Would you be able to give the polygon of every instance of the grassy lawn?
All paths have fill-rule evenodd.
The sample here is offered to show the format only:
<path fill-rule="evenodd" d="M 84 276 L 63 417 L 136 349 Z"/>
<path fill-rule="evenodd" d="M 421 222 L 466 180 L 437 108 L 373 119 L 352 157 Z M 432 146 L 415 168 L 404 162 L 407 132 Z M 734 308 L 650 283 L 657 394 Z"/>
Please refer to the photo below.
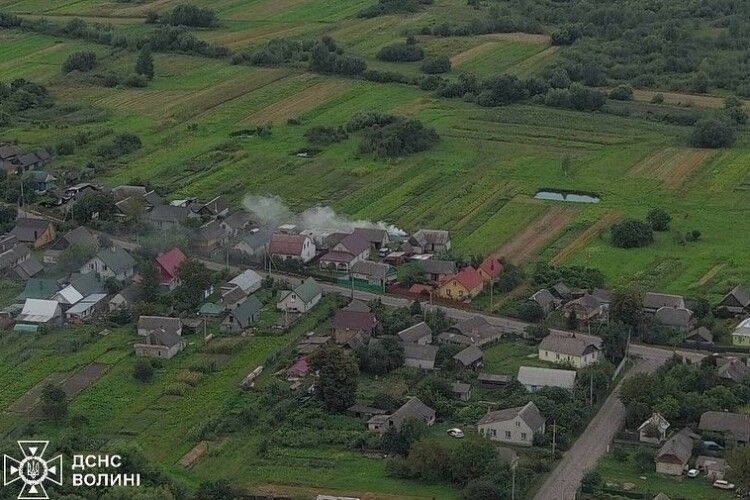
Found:
<path fill-rule="evenodd" d="M 520 366 L 553 367 L 553 365 L 547 362 L 539 360 L 537 356 L 537 348 L 534 346 L 529 346 L 520 342 L 504 342 L 484 351 L 484 370 L 490 373 L 512 375 L 516 375 Z"/>
<path fill-rule="evenodd" d="M 644 493 L 650 496 L 654 496 L 660 492 L 665 494 L 672 499 L 699 500 L 728 499 L 734 497 L 731 493 L 714 488 L 704 477 L 690 478 L 684 476 L 678 477 L 658 474 L 654 471 L 642 473 L 635 468 L 631 460 L 626 460 L 622 462 L 617 461 L 610 453 L 605 456 L 599 464 L 597 469 L 601 474 L 605 483 L 613 483 L 620 489 L 629 482 L 631 491 Z"/>

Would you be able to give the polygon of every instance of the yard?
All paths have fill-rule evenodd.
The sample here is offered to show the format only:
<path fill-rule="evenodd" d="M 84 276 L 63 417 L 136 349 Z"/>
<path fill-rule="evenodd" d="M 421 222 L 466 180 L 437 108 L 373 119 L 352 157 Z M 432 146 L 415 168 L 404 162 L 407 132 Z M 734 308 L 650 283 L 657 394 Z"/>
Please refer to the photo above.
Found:
<path fill-rule="evenodd" d="M 485 351 L 483 358 L 484 366 L 483 370 L 494 374 L 517 375 L 519 366 L 552 367 L 554 365 L 538 359 L 537 351 L 537 347 L 528 345 L 520 341 L 512 341 L 510 342 L 503 342 Z"/>
<path fill-rule="evenodd" d="M 636 493 L 643 493 L 649 499 L 661 492 L 665 494 L 674 500 L 708 500 L 733 498 L 732 493 L 714 488 L 704 477 L 690 478 L 684 475 L 679 477 L 657 474 L 651 465 L 650 470 L 646 472 L 640 472 L 636 467 L 631 457 L 623 461 L 618 461 L 610 452 L 602 459 L 597 468 L 601 475 L 604 483 L 616 489 L 626 490 Z"/>

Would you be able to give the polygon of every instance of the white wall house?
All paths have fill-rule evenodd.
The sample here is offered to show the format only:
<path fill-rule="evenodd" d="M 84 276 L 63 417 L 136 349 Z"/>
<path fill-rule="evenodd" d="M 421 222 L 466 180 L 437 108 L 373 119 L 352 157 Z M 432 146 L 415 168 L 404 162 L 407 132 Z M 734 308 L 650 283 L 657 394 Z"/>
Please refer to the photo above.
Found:
<path fill-rule="evenodd" d="M 501 442 L 524 446 L 532 446 L 535 436 L 545 434 L 545 420 L 534 403 L 530 402 L 524 406 L 489 412 L 476 424 L 479 434 L 493 441 Z"/>

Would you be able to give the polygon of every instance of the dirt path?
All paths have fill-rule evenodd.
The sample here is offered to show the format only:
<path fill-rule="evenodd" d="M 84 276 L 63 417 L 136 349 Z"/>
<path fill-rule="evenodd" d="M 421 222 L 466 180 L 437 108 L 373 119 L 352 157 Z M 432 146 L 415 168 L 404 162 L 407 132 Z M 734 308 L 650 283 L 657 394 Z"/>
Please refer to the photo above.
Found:
<path fill-rule="evenodd" d="M 620 214 L 614 211 L 609 211 L 558 252 L 549 262 L 554 265 L 559 264 L 583 248 L 594 238 L 619 218 Z"/>
<path fill-rule="evenodd" d="M 509 68 L 508 72 L 516 75 L 523 76 L 528 75 L 539 68 L 559 50 L 559 46 L 550 46 L 542 51 L 524 60 Z"/>
<path fill-rule="evenodd" d="M 251 491 L 255 494 L 272 495 L 288 495 L 303 498 L 314 498 L 319 495 L 340 495 L 357 498 L 361 500 L 434 500 L 434 497 L 415 496 L 406 494 L 404 495 L 394 495 L 381 493 L 346 491 L 336 491 L 328 489 L 305 487 L 274 485 L 262 485 Z"/>
<path fill-rule="evenodd" d="M 718 154 L 716 150 L 691 148 L 683 148 L 669 147 L 657 151 L 635 164 L 629 171 L 630 175 L 652 179 L 662 180 L 667 187 L 675 189 L 681 186 L 690 175 L 696 171 L 705 163 L 711 160 Z"/>
<path fill-rule="evenodd" d="M 497 41 L 488 41 L 452 56 L 450 59 L 452 67 L 458 67 L 462 64 L 477 57 L 490 51 L 501 43 Z"/>
<path fill-rule="evenodd" d="M 712 278 L 716 276 L 725 265 L 725 263 L 719 263 L 714 266 L 708 271 L 694 284 L 691 286 L 702 286 L 709 282 Z"/>
<path fill-rule="evenodd" d="M 653 90 L 634 90 L 633 98 L 637 101 L 650 102 L 656 94 L 661 94 L 664 98 L 664 103 L 679 106 L 693 106 L 709 108 L 721 108 L 724 104 L 724 98 L 710 95 L 697 95 L 684 93 L 668 92 L 664 92 Z M 750 109 L 750 101 L 744 100 L 745 108 Z"/>
<path fill-rule="evenodd" d="M 327 80 L 311 86 L 287 98 L 270 105 L 252 114 L 243 120 L 242 124 L 254 124 L 279 123 L 317 107 L 329 100 L 343 93 L 351 86 L 351 81 Z"/>
<path fill-rule="evenodd" d="M 499 258 L 504 257 L 514 264 L 522 264 L 528 261 L 533 257 L 543 248 L 545 244 L 561 232 L 567 224 L 571 222 L 576 212 L 575 208 L 556 206 L 550 209 L 513 240 L 502 247 L 494 255 Z"/>

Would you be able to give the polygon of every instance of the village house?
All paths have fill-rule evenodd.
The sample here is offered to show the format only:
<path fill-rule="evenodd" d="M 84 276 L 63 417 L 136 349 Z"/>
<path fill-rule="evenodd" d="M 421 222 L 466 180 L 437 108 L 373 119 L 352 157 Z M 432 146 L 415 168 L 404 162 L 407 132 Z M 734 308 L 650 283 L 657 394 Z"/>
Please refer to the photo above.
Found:
<path fill-rule="evenodd" d="M 355 310 L 344 308 L 336 311 L 332 320 L 335 342 L 340 345 L 344 345 L 351 348 L 355 348 L 367 343 L 376 326 L 376 319 L 374 314 L 368 310 L 367 311 Z"/>
<path fill-rule="evenodd" d="M 559 303 L 558 301 L 550 291 L 546 289 L 541 289 L 533 294 L 529 299 L 531 301 L 537 303 L 545 315 L 549 314 L 553 310 L 556 308 Z"/>
<path fill-rule="evenodd" d="M 458 381 L 451 384 L 451 392 L 453 396 L 462 401 L 469 401 L 471 397 L 471 385 L 467 383 L 458 382 Z"/>
<path fill-rule="evenodd" d="M 453 356 L 453 360 L 458 368 L 469 369 L 477 369 L 481 367 L 483 362 L 483 352 L 477 347 L 472 345 L 465 348 Z"/>
<path fill-rule="evenodd" d="M 31 252 L 27 245 L 23 244 L 16 244 L 4 250 L 0 253 L 0 270 L 5 274 L 12 273 L 15 268 L 27 261 L 34 260 L 31 255 Z M 15 241 L 15 235 L 10 237 Z"/>
<path fill-rule="evenodd" d="M 655 459 L 657 473 L 678 476 L 682 475 L 686 468 L 687 464 L 691 457 L 694 443 L 693 436 L 695 435 L 687 429 L 683 429 L 667 439 L 657 453 Z"/>
<path fill-rule="evenodd" d="M 750 441 L 750 415 L 729 412 L 715 411 L 707 411 L 701 415 L 698 428 L 702 431 L 709 431 L 723 434 L 728 443 L 741 444 L 748 444 Z"/>
<path fill-rule="evenodd" d="M 289 234 L 277 232 L 272 234 L 268 248 L 268 253 L 273 257 L 282 260 L 297 260 L 303 263 L 307 263 L 315 257 L 316 249 L 315 245 L 309 237 L 297 234 Z"/>
<path fill-rule="evenodd" d="M 750 318 L 746 318 L 738 324 L 732 334 L 732 344 L 736 346 L 750 346 Z"/>
<path fill-rule="evenodd" d="M 482 316 L 477 315 L 460 321 L 448 328 L 448 330 L 438 335 L 437 340 L 439 343 L 463 347 L 474 345 L 480 348 L 486 348 L 499 342 L 502 338 L 502 332 L 496 327 L 492 325 Z"/>
<path fill-rule="evenodd" d="M 438 254 L 448 252 L 451 247 L 451 241 L 449 232 L 444 230 L 420 229 L 409 238 L 406 246 L 409 252 L 417 254 L 434 253 Z"/>
<path fill-rule="evenodd" d="M 740 316 L 744 314 L 750 314 L 750 289 L 738 285 L 735 287 L 725 295 L 717 306 L 717 310 L 720 312 L 724 311 L 728 315 Z"/>
<path fill-rule="evenodd" d="M 454 300 L 466 300 L 474 297 L 482 292 L 484 283 L 479 272 L 471 266 L 467 266 L 455 274 L 444 279 L 438 287 L 438 296 L 445 299 Z"/>
<path fill-rule="evenodd" d="M 410 343 L 422 345 L 430 344 L 432 341 L 432 329 L 423 321 L 398 332 L 398 337 L 405 343 Z"/>
<path fill-rule="evenodd" d="M 386 264 L 366 260 L 354 262 L 350 269 L 350 278 L 354 280 L 363 281 L 369 285 L 378 287 L 384 291 L 387 284 L 395 281 L 396 277 L 395 269 L 391 266 Z"/>
<path fill-rule="evenodd" d="M 301 313 L 305 313 L 314 307 L 320 300 L 322 296 L 322 288 L 313 278 L 309 277 L 292 290 L 287 290 L 279 291 L 277 299 L 277 309 L 283 311 Z"/>
<path fill-rule="evenodd" d="M 686 342 L 698 344 L 713 344 L 713 333 L 706 326 L 701 326 L 690 331 L 685 338 Z"/>
<path fill-rule="evenodd" d="M 25 301 L 21 312 L 16 319 L 16 323 L 23 323 L 35 325 L 54 326 L 58 326 L 62 325 L 63 320 L 61 307 L 56 301 L 30 298 Z"/>
<path fill-rule="evenodd" d="M 662 416 L 658 413 L 654 413 L 638 427 L 639 439 L 640 442 L 649 443 L 654 445 L 658 445 L 666 439 L 667 430 L 669 429 L 670 423 Z"/>
<path fill-rule="evenodd" d="M 717 376 L 721 379 L 736 383 L 741 382 L 750 377 L 750 368 L 746 362 L 736 357 L 730 356 L 732 357 L 719 357 L 716 359 L 717 371 Z"/>
<path fill-rule="evenodd" d="M 134 348 L 136 356 L 143 357 L 152 357 L 170 359 L 185 348 L 186 344 L 185 340 L 179 335 L 171 331 L 155 331 L 143 337 L 144 338 L 134 344 Z"/>
<path fill-rule="evenodd" d="M 165 332 L 181 336 L 182 334 L 182 323 L 179 318 L 156 316 L 146 316 L 144 315 L 139 317 L 137 325 L 137 331 L 139 336 L 147 336 L 152 333 Z"/>
<path fill-rule="evenodd" d="M 222 287 L 222 293 L 221 302 L 231 309 L 233 308 L 248 296 L 261 288 L 263 278 L 255 271 L 248 269 L 235 277 Z"/>
<path fill-rule="evenodd" d="M 435 362 L 439 347 L 427 344 L 403 343 L 404 353 L 404 366 L 419 368 L 425 370 L 433 370 L 435 367 Z"/>
<path fill-rule="evenodd" d="M 454 261 L 430 259 L 416 261 L 416 265 L 421 269 L 424 274 L 426 280 L 430 282 L 439 283 L 457 272 L 457 267 Z"/>
<path fill-rule="evenodd" d="M 565 318 L 569 318 L 574 314 L 579 321 L 588 322 L 599 318 L 604 315 L 605 310 L 602 303 L 597 298 L 588 293 L 578 298 L 570 301 L 563 305 L 562 309 Z"/>
<path fill-rule="evenodd" d="M 64 313 L 67 321 L 74 324 L 80 324 L 91 320 L 95 318 L 106 310 L 107 306 L 106 298 L 107 294 L 102 293 L 98 294 L 92 294 L 83 298 Z"/>
<path fill-rule="evenodd" d="M 503 266 L 496 257 L 492 256 L 488 256 L 479 266 L 477 270 L 480 274 L 484 282 L 490 282 L 496 280 L 501 274 L 503 270 Z"/>
<path fill-rule="evenodd" d="M 209 201 L 200 207 L 197 211 L 200 215 L 213 218 L 226 216 L 228 214 L 230 206 L 223 196 L 219 195 Z"/>
<path fill-rule="evenodd" d="M 725 459 L 703 455 L 699 455 L 696 459 L 695 468 L 705 475 L 708 480 L 713 482 L 714 481 L 724 479 L 728 467 Z"/>
<path fill-rule="evenodd" d="M 390 238 L 387 231 L 381 228 L 355 228 L 353 233 L 365 239 L 375 250 L 379 250 L 388 246 L 390 242 Z"/>
<path fill-rule="evenodd" d="M 112 246 L 100 250 L 97 254 L 83 265 L 80 271 L 82 274 L 95 273 L 102 279 L 114 278 L 121 282 L 133 277 L 134 273 L 135 260 L 131 257 L 129 253 L 120 247 L 116 246 Z"/>
<path fill-rule="evenodd" d="M 601 359 L 601 346 L 602 342 L 600 338 L 553 332 L 546 336 L 540 343 L 538 347 L 538 356 L 540 360 L 547 361 L 558 364 L 569 364 L 576 368 L 581 368 L 597 362 Z"/>
<path fill-rule="evenodd" d="M 321 268 L 329 268 L 334 270 L 348 272 L 355 263 L 364 261 L 368 258 L 371 246 L 368 241 L 358 234 L 354 233 L 346 235 L 331 235 L 338 241 L 331 245 L 329 251 L 320 258 L 319 264 Z"/>
<path fill-rule="evenodd" d="M 208 254 L 214 250 L 224 245 L 228 242 L 228 235 L 218 220 L 211 220 L 198 228 L 197 233 L 193 242 L 195 248 L 199 253 Z"/>
<path fill-rule="evenodd" d="M 25 172 L 39 168 L 51 160 L 52 157 L 48 151 L 44 149 L 40 149 L 34 152 L 24 151 L 12 144 L 2 144 L 0 147 L 0 169 L 4 170 L 7 175 L 11 175 Z"/>
<path fill-rule="evenodd" d="M 58 283 L 52 279 L 31 278 L 26 283 L 23 291 L 16 297 L 16 301 L 21 302 L 25 301 L 27 299 L 50 299 L 59 289 Z"/>
<path fill-rule="evenodd" d="M 681 296 L 650 292 L 646 292 L 643 297 L 643 307 L 645 311 L 654 314 L 662 307 L 669 307 L 679 309 L 686 309 L 686 304 L 685 299 Z"/>
<path fill-rule="evenodd" d="M 40 248 L 53 242 L 56 238 L 56 231 L 54 225 L 49 221 L 44 219 L 30 218 L 20 218 L 16 220 L 16 226 L 11 230 L 11 234 L 15 235 L 18 242 L 31 244 L 34 248 Z"/>
<path fill-rule="evenodd" d="M 368 420 L 376 415 L 382 415 L 387 413 L 386 411 L 378 408 L 371 407 L 366 405 L 359 404 L 355 404 L 346 409 L 348 415 L 364 420 Z"/>
<path fill-rule="evenodd" d="M 697 320 L 691 310 L 684 308 L 676 308 L 665 306 L 658 309 L 655 314 L 656 319 L 665 326 L 686 332 L 691 331 L 694 327 Z"/>
<path fill-rule="evenodd" d="M 296 346 L 297 352 L 302 355 L 310 354 L 321 347 L 331 343 L 332 336 L 324 336 L 309 334 L 308 335 L 299 340 Z"/>
<path fill-rule="evenodd" d="M 248 329 L 251 325 L 259 320 L 261 310 L 263 305 L 257 297 L 253 295 L 248 297 L 227 315 L 222 322 L 220 328 L 223 333 L 239 333 Z"/>
<path fill-rule="evenodd" d="M 169 205 L 155 205 L 152 209 L 146 216 L 147 222 L 156 229 L 161 231 L 168 230 L 183 224 L 190 218 L 199 217 L 189 209 L 184 207 Z"/>
<path fill-rule="evenodd" d="M 535 437 L 544 435 L 545 429 L 545 419 L 532 401 L 523 406 L 489 412 L 477 422 L 477 429 L 480 435 L 490 440 L 522 446 L 532 446 Z"/>
<path fill-rule="evenodd" d="M 374 415 L 368 422 L 368 430 L 372 432 L 385 433 L 388 429 L 393 428 L 399 432 L 401 426 L 406 419 L 422 420 L 428 426 L 434 425 L 436 411 L 426 405 L 416 397 L 412 397 L 391 415 Z"/>
<path fill-rule="evenodd" d="M 240 210 L 229 215 L 220 221 L 221 226 L 227 234 L 229 236 L 233 238 L 238 236 L 242 232 L 248 229 L 252 223 L 252 216 L 247 212 Z"/>
<path fill-rule="evenodd" d="M 77 303 L 84 298 L 84 294 L 80 292 L 72 285 L 67 285 L 52 296 L 50 300 L 54 300 L 59 303 L 64 310 L 66 310 L 70 307 Z"/>
<path fill-rule="evenodd" d="M 483 386 L 489 388 L 495 388 L 509 385 L 513 381 L 513 377 L 511 375 L 497 374 L 482 372 L 477 375 L 477 381 Z"/>
<path fill-rule="evenodd" d="M 575 388 L 576 371 L 525 366 L 520 366 L 516 380 L 525 387 L 529 392 L 534 392 L 545 387 L 557 387 L 571 391 Z"/>
<path fill-rule="evenodd" d="M 6 270 L 5 275 L 12 279 L 22 281 L 26 281 L 42 272 L 44 268 L 38 260 L 31 255 L 28 248 L 24 245 L 18 245 L 15 249 L 10 251 L 16 260 L 15 264 Z M 0 255 L 0 260 L 2 260 L 2 255 Z"/>
<path fill-rule="evenodd" d="M 131 284 L 118 292 L 109 300 L 109 308 L 110 312 L 114 312 L 118 311 L 131 309 L 136 302 L 141 299 L 141 288 L 136 284 Z"/>
<path fill-rule="evenodd" d="M 262 262 L 266 254 L 271 237 L 273 233 L 271 230 L 263 228 L 250 229 L 250 232 L 242 237 L 232 248 L 235 254 L 252 262 Z"/>
<path fill-rule="evenodd" d="M 79 226 L 74 229 L 66 233 L 55 242 L 52 246 L 54 249 L 63 250 L 70 247 L 75 246 L 83 248 L 89 248 L 98 249 L 99 243 L 97 236 L 84 226 Z"/>
<path fill-rule="evenodd" d="M 157 256 L 155 260 L 155 267 L 157 271 L 161 285 L 171 290 L 175 289 L 180 284 L 177 271 L 179 267 L 187 258 L 180 249 L 175 247 L 168 251 Z"/>
<path fill-rule="evenodd" d="M 40 195 L 44 194 L 48 191 L 56 188 L 57 177 L 44 170 L 36 170 L 27 176 L 33 181 L 35 193 Z"/>

